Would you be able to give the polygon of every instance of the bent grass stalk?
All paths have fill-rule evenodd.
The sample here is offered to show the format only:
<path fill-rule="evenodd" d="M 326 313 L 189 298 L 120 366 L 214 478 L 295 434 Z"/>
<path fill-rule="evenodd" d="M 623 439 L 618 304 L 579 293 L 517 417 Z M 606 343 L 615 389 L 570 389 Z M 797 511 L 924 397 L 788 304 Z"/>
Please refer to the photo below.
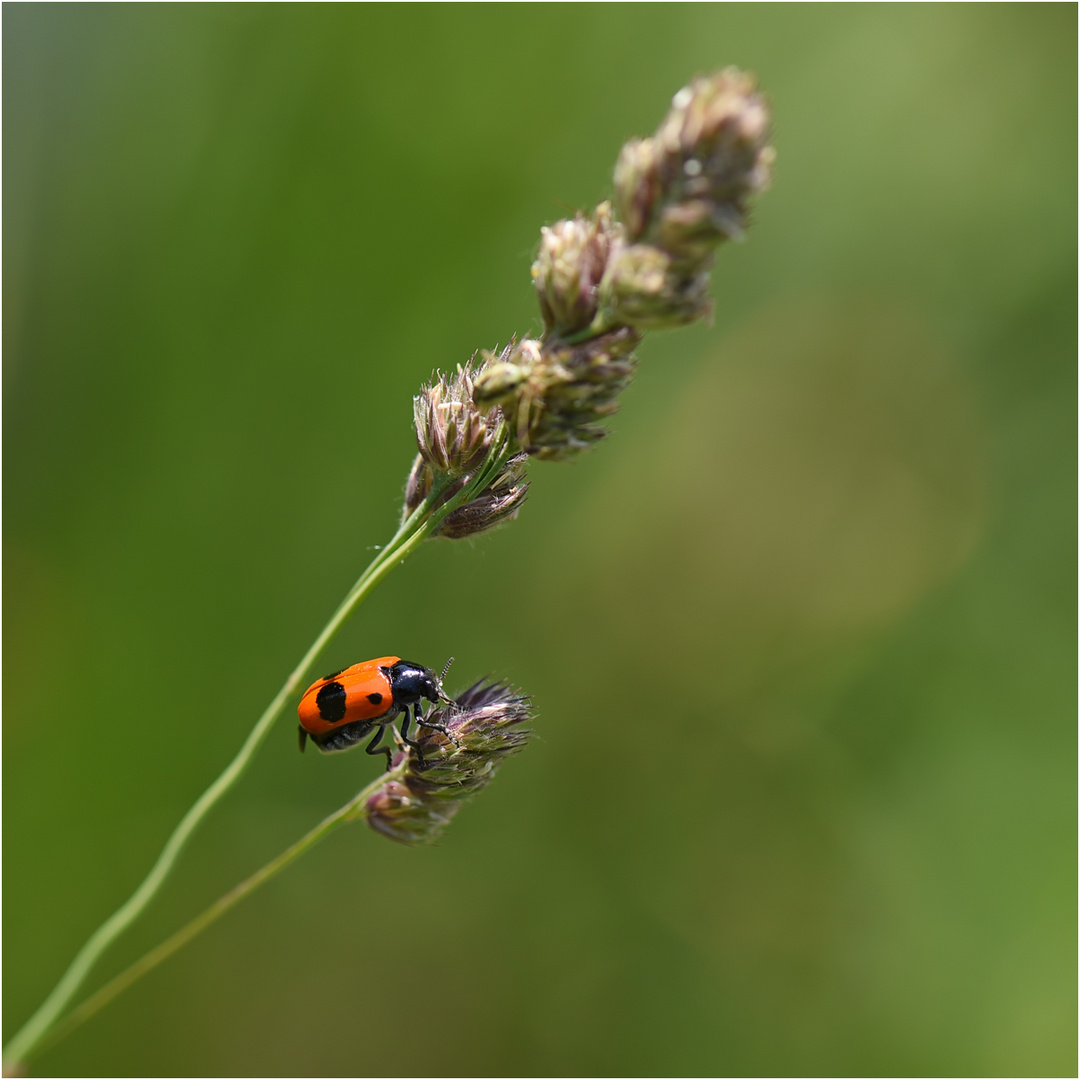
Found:
<path fill-rule="evenodd" d="M 163 884 L 194 831 L 210 811 L 238 781 L 288 702 L 307 678 L 320 655 L 376 585 L 435 531 L 441 521 L 484 489 L 507 460 L 505 428 L 500 424 L 485 460 L 462 490 L 439 506 L 439 499 L 450 481 L 441 478 L 403 523 L 391 540 L 364 571 L 256 723 L 235 758 L 187 812 L 167 842 L 151 870 L 129 899 L 100 926 L 81 948 L 52 992 L 2 1051 L 5 1064 L 16 1066 L 32 1057 L 105 950 L 141 915 Z M 176 943 L 148 966 L 123 973 L 132 977 L 113 993 L 145 973 L 215 919 L 249 891 L 309 847 L 339 821 L 335 814 L 281 857 L 239 887 L 240 895 L 228 894 L 219 904 L 230 901 L 208 920 L 201 916 L 164 944 Z M 115 994 L 109 994 L 91 1011 L 95 1011 Z M 273 866 L 271 873 L 258 877 Z"/>
<path fill-rule="evenodd" d="M 220 898 L 183 927 L 101 987 L 43 1035 L 36 1048 L 39 1052 L 64 1037 L 91 1017 L 131 985 L 158 966 L 237 904 L 340 826 L 349 822 L 370 796 L 388 782 L 400 779 L 407 772 L 408 762 L 406 758 L 389 772 L 379 775 L 344 806 L 329 816 L 298 841 Z"/>

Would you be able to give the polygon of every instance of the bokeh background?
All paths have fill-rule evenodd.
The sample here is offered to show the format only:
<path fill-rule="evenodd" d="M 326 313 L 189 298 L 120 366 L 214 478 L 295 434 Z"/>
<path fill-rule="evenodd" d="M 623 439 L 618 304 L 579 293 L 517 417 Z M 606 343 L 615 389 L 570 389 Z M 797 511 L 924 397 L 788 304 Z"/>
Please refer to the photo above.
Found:
<path fill-rule="evenodd" d="M 326 670 L 390 651 L 437 666 L 454 653 L 453 686 L 495 671 L 535 696 L 538 737 L 430 850 L 403 850 L 359 825 L 336 835 L 36 1064 L 47 1075 L 1075 1075 L 1075 581 L 1076 17 L 1075 6 L 254 6 L 4 5 L 5 1039 L 36 1007 L 85 938 L 139 882 L 181 814 L 232 757 L 260 711 L 394 523 L 413 450 L 410 397 L 430 372 L 538 326 L 528 270 L 541 225 L 604 198 L 621 141 L 654 130 L 673 92 L 694 74 L 732 63 L 757 71 L 775 106 L 778 166 L 747 243 L 722 249 L 714 277 L 715 324 L 650 336 L 609 441 L 573 465 L 535 465 L 531 498 L 517 523 L 476 543 L 434 543 L 388 579 L 324 658 Z M 300 757 L 286 717 L 241 784 L 198 835 L 158 902 L 94 973 L 95 986 L 343 803 L 379 766 L 362 755 Z"/>

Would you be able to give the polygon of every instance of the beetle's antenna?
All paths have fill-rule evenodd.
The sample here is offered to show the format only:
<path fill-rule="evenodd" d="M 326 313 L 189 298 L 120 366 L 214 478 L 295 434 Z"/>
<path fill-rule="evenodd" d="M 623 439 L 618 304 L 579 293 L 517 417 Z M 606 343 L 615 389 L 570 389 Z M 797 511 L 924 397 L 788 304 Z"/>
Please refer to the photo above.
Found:
<path fill-rule="evenodd" d="M 454 660 L 452 655 L 447 661 L 439 677 L 438 686 L 439 696 L 448 703 L 452 703 L 453 699 L 446 695 L 443 689 L 443 683 L 450 667 Z"/>

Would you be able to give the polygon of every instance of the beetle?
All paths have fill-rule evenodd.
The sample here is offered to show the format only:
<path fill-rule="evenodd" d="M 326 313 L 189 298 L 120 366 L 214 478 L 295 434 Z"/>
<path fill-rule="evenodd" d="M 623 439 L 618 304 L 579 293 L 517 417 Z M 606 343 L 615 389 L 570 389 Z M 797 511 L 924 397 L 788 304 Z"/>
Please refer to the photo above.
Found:
<path fill-rule="evenodd" d="M 304 751 L 309 736 L 323 754 L 352 749 L 376 728 L 375 734 L 365 749 L 368 755 L 386 754 L 388 771 L 391 767 L 393 751 L 388 747 L 378 747 L 388 727 L 397 717 L 402 716 L 400 733 L 402 742 L 416 750 L 420 768 L 424 767 L 421 748 L 407 736 L 412 719 L 421 727 L 437 730 L 452 738 L 443 726 L 426 722 L 423 717 L 423 701 L 453 703 L 442 689 L 442 682 L 453 658 L 448 661 L 440 676 L 431 669 L 396 656 L 386 656 L 358 663 L 318 679 L 304 693 L 298 706 L 300 752 Z"/>

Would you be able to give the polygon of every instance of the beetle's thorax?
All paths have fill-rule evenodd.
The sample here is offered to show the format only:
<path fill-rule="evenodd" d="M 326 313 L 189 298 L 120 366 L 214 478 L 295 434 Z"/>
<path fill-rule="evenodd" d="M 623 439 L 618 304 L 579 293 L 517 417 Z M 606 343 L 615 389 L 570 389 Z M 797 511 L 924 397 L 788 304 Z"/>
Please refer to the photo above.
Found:
<path fill-rule="evenodd" d="M 431 669 L 407 660 L 400 660 L 388 668 L 384 668 L 392 686 L 395 705 L 415 705 L 423 698 L 436 703 L 439 699 L 437 678 Z"/>

